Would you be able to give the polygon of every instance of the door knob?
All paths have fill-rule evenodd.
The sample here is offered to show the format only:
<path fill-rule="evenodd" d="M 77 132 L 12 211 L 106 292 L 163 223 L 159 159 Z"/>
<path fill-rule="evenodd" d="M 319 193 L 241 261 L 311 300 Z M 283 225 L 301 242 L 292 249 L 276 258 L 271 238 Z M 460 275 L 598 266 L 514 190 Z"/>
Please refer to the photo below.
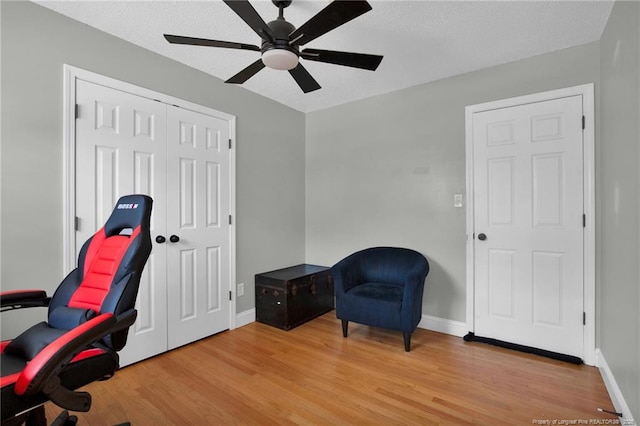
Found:
<path fill-rule="evenodd" d="M 169 237 L 170 242 L 175 243 L 176 243 L 181 239 L 176 235 L 174 234 Z"/>
<path fill-rule="evenodd" d="M 486 234 L 482 233 L 481 233 L 478 235 L 478 239 L 481 241 L 483 241 L 487 239 L 487 238 Z"/>
<path fill-rule="evenodd" d="M 164 236 L 160 235 L 158 235 L 155 240 L 158 244 L 162 244 L 163 243 L 167 240 L 166 239 Z"/>

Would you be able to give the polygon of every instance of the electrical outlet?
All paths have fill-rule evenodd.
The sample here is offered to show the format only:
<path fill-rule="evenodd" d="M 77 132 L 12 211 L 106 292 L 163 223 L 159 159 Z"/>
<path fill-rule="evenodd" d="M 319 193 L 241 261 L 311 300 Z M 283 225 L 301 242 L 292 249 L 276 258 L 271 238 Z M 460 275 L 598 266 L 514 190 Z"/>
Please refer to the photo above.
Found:
<path fill-rule="evenodd" d="M 244 295 L 244 283 L 239 283 L 237 286 L 237 296 L 240 297 Z"/>

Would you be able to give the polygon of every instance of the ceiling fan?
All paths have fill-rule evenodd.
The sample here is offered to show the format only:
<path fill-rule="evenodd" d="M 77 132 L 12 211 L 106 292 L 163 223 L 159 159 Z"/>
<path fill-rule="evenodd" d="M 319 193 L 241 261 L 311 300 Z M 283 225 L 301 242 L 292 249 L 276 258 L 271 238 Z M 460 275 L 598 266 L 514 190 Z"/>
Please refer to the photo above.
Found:
<path fill-rule="evenodd" d="M 299 47 L 371 10 L 371 5 L 366 1 L 349 0 L 345 1 L 335 0 L 298 28 L 284 19 L 283 10 L 291 4 L 292 0 L 271 0 L 279 9 L 279 17 L 267 24 L 247 0 L 223 0 L 227 5 L 257 33 L 262 40 L 261 48 L 255 45 L 166 34 L 164 36 L 168 43 L 229 48 L 261 52 L 262 57 L 226 81 L 226 83 L 242 84 L 266 66 L 273 69 L 288 71 L 305 93 L 320 89 L 320 85 L 299 62 L 300 58 L 309 60 L 375 71 L 383 57 L 376 55 L 306 48 L 302 51 Z"/>

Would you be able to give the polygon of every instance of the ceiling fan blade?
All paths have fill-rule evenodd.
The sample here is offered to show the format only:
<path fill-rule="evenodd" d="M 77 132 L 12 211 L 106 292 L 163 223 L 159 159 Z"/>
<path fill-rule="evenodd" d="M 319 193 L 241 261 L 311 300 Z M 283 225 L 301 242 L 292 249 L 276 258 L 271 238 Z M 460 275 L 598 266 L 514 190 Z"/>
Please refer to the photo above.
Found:
<path fill-rule="evenodd" d="M 317 82 L 300 63 L 294 68 L 288 71 L 303 91 L 304 93 L 308 93 L 315 90 L 322 88 Z"/>
<path fill-rule="evenodd" d="M 261 59 L 259 59 L 232 77 L 225 81 L 225 83 L 241 84 L 245 82 L 254 75 L 265 67 L 265 66 Z"/>
<path fill-rule="evenodd" d="M 305 49 L 300 53 L 300 57 L 308 60 L 334 64 L 375 71 L 384 57 L 383 56 L 348 52 L 333 51 L 317 49 Z"/>
<path fill-rule="evenodd" d="M 290 41 L 298 45 L 303 45 L 320 36 L 367 12 L 372 9 L 371 5 L 366 1 L 359 1 L 351 0 L 343 1 L 335 0 L 297 29 L 290 34 Z"/>
<path fill-rule="evenodd" d="M 217 47 L 237 49 L 256 51 L 260 51 L 259 47 L 254 45 L 239 43 L 206 39 L 173 35 L 165 34 L 164 37 L 169 43 L 176 44 L 191 45 L 202 46 Z"/>
<path fill-rule="evenodd" d="M 263 39 L 273 42 L 275 38 L 274 34 L 262 18 L 247 0 L 224 0 L 225 3 L 259 35 Z"/>

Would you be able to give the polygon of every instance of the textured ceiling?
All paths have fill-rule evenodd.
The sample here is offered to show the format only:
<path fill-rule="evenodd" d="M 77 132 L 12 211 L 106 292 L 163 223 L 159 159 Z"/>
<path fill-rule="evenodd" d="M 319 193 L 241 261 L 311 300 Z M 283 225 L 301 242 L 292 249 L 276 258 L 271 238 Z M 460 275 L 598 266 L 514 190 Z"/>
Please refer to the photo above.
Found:
<path fill-rule="evenodd" d="M 242 87 L 303 112 L 309 112 L 532 56 L 599 40 L 613 5 L 612 1 L 532 1 L 370 1 L 373 10 L 308 43 L 303 47 L 384 55 L 384 59 L 376 72 L 302 60 L 304 65 L 323 88 L 304 95 L 288 72 L 265 69 L 247 81 Z M 207 47 L 171 45 L 163 39 L 165 33 L 260 45 L 259 37 L 221 0 L 197 1 L 45 1 L 36 3 L 103 31 L 217 77 L 224 81 L 259 58 L 259 52 Z M 285 9 L 285 18 L 297 28 L 327 5 L 329 1 L 294 0 L 291 6 Z M 268 0 L 255 0 L 251 3 L 267 23 L 277 17 L 277 8 Z"/>

